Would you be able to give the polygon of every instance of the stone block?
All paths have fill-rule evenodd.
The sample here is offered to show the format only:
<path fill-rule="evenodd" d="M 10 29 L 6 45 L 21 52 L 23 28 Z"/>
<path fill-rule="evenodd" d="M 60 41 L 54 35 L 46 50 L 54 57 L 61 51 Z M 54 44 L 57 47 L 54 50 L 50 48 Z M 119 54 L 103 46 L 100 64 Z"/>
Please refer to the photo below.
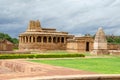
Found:
<path fill-rule="evenodd" d="M 0 62 L 0 66 L 8 68 L 15 72 L 21 72 L 26 73 L 37 72 L 41 71 L 40 66 L 39 65 L 31 64 L 24 62 L 23 62 L 19 61 L 21 62 L 17 61 L 3 60 L 1 61 Z"/>

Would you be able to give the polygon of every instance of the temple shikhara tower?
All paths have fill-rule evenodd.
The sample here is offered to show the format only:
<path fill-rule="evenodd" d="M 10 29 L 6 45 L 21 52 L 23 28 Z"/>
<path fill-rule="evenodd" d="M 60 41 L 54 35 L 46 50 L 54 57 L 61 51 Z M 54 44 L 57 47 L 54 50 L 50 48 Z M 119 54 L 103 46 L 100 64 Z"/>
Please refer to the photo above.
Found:
<path fill-rule="evenodd" d="M 105 34 L 102 28 L 99 28 L 95 36 L 94 42 L 93 46 L 94 44 L 92 54 L 97 54 L 95 55 L 104 54 L 108 54 L 107 42 Z"/>
<path fill-rule="evenodd" d="M 55 30 L 57 29 L 46 28 L 42 28 L 39 20 L 35 21 L 31 21 L 30 20 L 29 25 L 26 31 L 26 32 L 20 34 L 19 37 L 19 49 L 22 50 L 65 50 L 66 48 L 66 44 L 67 44 L 66 42 L 68 38 L 73 38 L 73 35 L 70 35 L 66 32 L 59 32 Z"/>

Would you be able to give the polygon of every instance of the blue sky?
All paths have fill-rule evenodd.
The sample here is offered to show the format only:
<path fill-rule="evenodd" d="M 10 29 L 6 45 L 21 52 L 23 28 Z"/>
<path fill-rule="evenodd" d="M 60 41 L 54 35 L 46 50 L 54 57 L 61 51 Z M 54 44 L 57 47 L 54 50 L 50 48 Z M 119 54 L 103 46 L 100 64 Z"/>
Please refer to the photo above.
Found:
<path fill-rule="evenodd" d="M 20 33 L 25 31 L 28 25 L 29 20 L 40 20 L 42 27 L 49 28 L 55 28 L 59 31 L 65 31 L 70 33 L 71 34 L 79 35 L 88 34 L 95 34 L 95 33 L 99 27 L 103 27 L 104 30 L 106 34 L 109 34 L 120 35 L 120 0 L 0 0 L 0 32 L 8 33 L 9 34 L 13 37 L 18 37 L 18 36 Z"/>

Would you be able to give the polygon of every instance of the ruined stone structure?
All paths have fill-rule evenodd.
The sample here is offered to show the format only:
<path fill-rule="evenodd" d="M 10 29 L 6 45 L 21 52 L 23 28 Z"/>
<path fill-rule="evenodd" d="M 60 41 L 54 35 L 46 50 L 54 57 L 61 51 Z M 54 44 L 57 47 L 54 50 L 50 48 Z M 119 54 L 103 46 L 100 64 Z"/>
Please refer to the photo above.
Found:
<path fill-rule="evenodd" d="M 5 40 L 0 40 L 0 51 L 12 51 L 13 49 L 13 43 L 9 42 L 11 41 Z"/>
<path fill-rule="evenodd" d="M 92 37 L 88 36 L 83 36 L 85 37 L 75 37 L 72 39 L 68 39 L 67 42 L 67 51 L 76 52 L 91 52 L 93 49 L 93 41 L 94 41 Z"/>
<path fill-rule="evenodd" d="M 30 63 L 32 64 L 28 63 L 27 63 L 23 61 L 20 63 L 19 61 L 13 60 L 0 60 L 0 66 L 5 67 L 12 70 L 12 71 L 16 72 L 27 73 L 36 72 L 40 72 L 41 70 L 41 69 L 39 65 L 32 63 L 34 64 Z"/>
<path fill-rule="evenodd" d="M 26 31 L 26 32 L 20 34 L 19 37 L 19 49 L 22 50 L 66 50 L 67 40 L 67 39 L 75 37 L 72 35 L 70 35 L 66 32 L 59 32 L 55 30 L 57 29 L 43 28 L 42 28 L 40 23 L 37 19 L 37 21 L 30 21 L 28 28 Z"/>
<path fill-rule="evenodd" d="M 102 28 L 99 28 L 95 36 L 94 43 L 94 49 L 93 47 L 94 51 L 93 49 L 92 54 L 97 54 L 95 55 L 99 54 L 97 55 L 102 54 L 108 54 L 107 42 L 105 34 Z"/>

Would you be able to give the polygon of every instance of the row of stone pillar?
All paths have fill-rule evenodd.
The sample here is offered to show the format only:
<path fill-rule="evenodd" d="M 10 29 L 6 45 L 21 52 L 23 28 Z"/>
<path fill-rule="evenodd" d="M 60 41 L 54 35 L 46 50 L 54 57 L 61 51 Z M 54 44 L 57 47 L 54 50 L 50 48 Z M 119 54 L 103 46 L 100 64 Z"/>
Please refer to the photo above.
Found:
<path fill-rule="evenodd" d="M 19 43 L 66 43 L 66 37 L 58 37 L 44 36 L 35 36 L 37 37 L 31 36 L 20 36 L 19 39 Z"/>

